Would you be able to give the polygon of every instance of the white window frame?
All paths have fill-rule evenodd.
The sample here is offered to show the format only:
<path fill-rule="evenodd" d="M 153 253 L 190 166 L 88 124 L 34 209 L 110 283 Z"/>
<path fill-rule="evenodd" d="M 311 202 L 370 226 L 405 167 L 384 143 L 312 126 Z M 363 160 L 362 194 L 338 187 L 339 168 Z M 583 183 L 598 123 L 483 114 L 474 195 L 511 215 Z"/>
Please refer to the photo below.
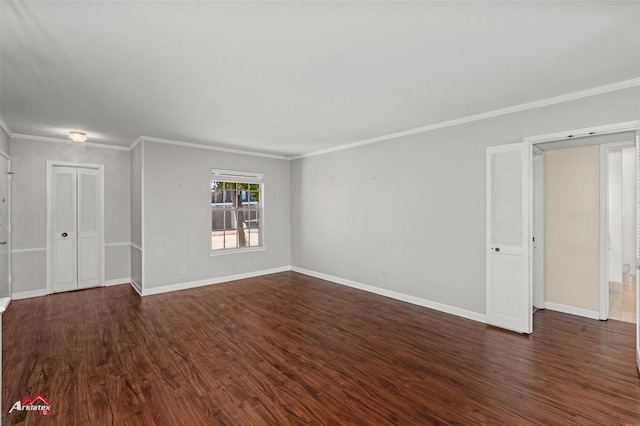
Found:
<path fill-rule="evenodd" d="M 212 168 L 211 173 L 211 181 L 238 183 L 250 183 L 259 184 L 260 189 L 259 200 L 259 224 L 258 228 L 260 246 L 219 249 L 215 250 L 210 246 L 210 256 L 216 256 L 257 251 L 262 251 L 266 250 L 266 246 L 264 236 L 264 214 L 265 208 L 264 199 L 265 185 L 263 173 L 232 170 Z"/>

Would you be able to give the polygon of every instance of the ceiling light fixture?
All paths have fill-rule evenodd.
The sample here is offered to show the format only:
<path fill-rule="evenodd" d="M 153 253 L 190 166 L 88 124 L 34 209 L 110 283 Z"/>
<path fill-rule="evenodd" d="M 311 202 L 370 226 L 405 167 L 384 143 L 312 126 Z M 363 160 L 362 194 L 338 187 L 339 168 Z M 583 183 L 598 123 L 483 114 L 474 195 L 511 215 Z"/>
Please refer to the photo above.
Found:
<path fill-rule="evenodd" d="M 78 143 L 82 143 L 86 141 L 87 140 L 87 136 L 84 132 L 78 131 L 71 131 L 69 135 L 69 137 L 73 142 Z"/>

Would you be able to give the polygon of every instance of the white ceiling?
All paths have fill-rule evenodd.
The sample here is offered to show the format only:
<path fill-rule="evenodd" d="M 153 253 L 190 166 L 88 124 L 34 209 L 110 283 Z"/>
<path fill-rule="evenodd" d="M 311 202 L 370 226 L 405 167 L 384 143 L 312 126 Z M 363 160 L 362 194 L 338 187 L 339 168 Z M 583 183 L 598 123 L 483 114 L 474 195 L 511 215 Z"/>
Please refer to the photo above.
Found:
<path fill-rule="evenodd" d="M 1 1 L 0 8 L 0 115 L 14 133 L 64 138 L 72 128 L 87 131 L 91 142 L 127 146 L 140 135 L 271 153 L 298 155 L 515 105 L 640 77 L 640 2 L 184 2 L 73 1 L 21 2 Z"/>

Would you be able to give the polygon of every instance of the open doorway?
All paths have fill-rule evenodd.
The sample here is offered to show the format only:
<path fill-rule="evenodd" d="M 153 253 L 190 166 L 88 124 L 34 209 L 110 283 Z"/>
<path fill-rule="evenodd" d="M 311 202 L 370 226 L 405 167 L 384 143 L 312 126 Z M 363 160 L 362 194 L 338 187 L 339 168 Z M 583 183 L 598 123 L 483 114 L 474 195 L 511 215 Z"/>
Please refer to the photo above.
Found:
<path fill-rule="evenodd" d="M 533 144 L 532 184 L 532 278 L 533 308 L 544 308 L 595 319 L 614 319 L 634 322 L 636 303 L 635 291 L 636 215 L 636 171 L 635 131 L 550 141 Z"/>
<path fill-rule="evenodd" d="M 623 143 L 601 145 L 601 160 L 603 164 L 602 177 L 604 181 L 601 186 L 604 190 L 602 201 L 606 210 L 604 219 L 600 223 L 607 228 L 601 235 L 606 239 L 606 265 L 606 283 L 601 283 L 606 286 L 608 299 L 605 312 L 606 318 L 635 323 L 636 299 L 636 283 L 634 266 L 636 262 L 636 240 L 635 236 L 636 218 L 636 151 L 632 143 Z"/>

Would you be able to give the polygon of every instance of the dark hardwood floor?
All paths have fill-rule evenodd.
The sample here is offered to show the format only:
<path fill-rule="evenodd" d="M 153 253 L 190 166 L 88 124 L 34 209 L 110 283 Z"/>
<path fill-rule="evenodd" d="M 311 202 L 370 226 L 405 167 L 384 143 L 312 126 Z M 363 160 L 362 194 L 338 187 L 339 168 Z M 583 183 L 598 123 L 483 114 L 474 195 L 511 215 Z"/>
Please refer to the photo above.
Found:
<path fill-rule="evenodd" d="M 127 285 L 87 290 L 12 302 L 3 318 L 3 424 L 44 425 L 263 425 L 312 424 L 316 425 L 455 424 L 465 425 L 576 424 L 640 424 L 640 381 L 635 363 L 634 324 L 612 321 L 602 322 L 546 311 L 535 313 L 534 335 L 523 336 L 467 320 L 290 272 L 195 289 L 141 298 Z M 9 411 L 14 402 L 41 394 L 51 403 L 51 413 L 44 417 L 37 412 Z"/>

